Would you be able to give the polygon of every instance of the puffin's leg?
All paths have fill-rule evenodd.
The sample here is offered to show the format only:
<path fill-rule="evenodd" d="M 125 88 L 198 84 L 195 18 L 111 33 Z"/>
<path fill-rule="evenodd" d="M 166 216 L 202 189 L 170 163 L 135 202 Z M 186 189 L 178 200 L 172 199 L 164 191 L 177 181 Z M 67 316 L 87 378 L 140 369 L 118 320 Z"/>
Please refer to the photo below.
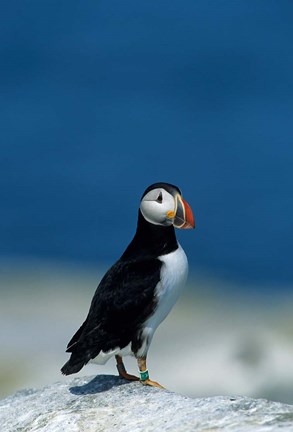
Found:
<path fill-rule="evenodd" d="M 147 385 L 157 387 L 163 389 L 165 388 L 158 383 L 149 379 L 149 376 L 146 364 L 146 357 L 138 357 L 137 360 L 140 373 L 141 377 L 140 381 L 143 385 Z"/>
<path fill-rule="evenodd" d="M 126 370 L 121 356 L 117 355 L 115 355 L 116 361 L 117 362 L 116 366 L 120 377 L 130 381 L 138 381 L 139 379 L 139 378 L 133 375 L 128 374 Z"/>

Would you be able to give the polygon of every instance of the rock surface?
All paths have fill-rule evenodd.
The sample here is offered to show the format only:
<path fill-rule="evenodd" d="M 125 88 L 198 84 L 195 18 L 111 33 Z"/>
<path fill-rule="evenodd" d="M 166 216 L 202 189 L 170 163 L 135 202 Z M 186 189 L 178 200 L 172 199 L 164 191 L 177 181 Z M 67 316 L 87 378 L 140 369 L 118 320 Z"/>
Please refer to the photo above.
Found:
<path fill-rule="evenodd" d="M 273 431 L 280 428 L 285 431 L 293 431 L 293 406 L 269 401 L 262 399 L 252 399 L 244 397 L 215 397 L 199 399 L 193 399 L 167 391 L 143 386 L 139 383 L 129 383 L 115 376 L 101 375 L 96 377 L 75 378 L 51 385 L 39 390 L 23 390 L 5 399 L 0 402 L 0 430 L 7 432 L 30 432 L 37 431 L 52 432 L 69 431 L 104 432 L 116 430 L 120 432 L 157 431 L 208 431 L 215 430 L 241 432 L 252 431 L 256 432 Z"/>

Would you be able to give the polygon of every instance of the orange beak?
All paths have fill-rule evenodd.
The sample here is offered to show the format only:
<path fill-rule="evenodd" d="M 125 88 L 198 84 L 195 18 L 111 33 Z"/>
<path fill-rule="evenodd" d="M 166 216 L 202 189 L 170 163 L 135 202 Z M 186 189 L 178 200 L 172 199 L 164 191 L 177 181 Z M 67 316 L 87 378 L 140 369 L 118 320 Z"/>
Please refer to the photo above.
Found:
<path fill-rule="evenodd" d="M 176 197 L 176 201 L 177 205 L 176 213 L 174 219 L 173 225 L 177 228 L 182 229 L 190 229 L 195 228 L 195 223 L 192 211 L 188 203 L 178 194 Z"/>

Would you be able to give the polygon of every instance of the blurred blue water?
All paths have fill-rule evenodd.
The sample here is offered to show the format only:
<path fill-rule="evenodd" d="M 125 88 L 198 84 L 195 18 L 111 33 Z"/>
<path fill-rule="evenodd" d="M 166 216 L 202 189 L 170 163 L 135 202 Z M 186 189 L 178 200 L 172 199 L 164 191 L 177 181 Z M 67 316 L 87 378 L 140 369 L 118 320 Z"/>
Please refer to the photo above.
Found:
<path fill-rule="evenodd" d="M 270 283 L 285 286 L 293 281 L 292 250 L 293 190 L 292 171 L 293 155 L 292 128 L 293 98 L 292 1 L 203 1 L 169 2 L 105 1 L 94 2 L 21 0 L 2 3 L 0 13 L 0 94 L 1 140 L 0 176 L 1 186 L 0 257 L 33 257 L 98 263 L 111 262 L 121 254 L 134 232 L 139 198 L 145 187 L 156 181 L 168 181 L 178 185 L 194 210 L 197 226 L 197 231 L 178 233 L 193 268 L 218 276 L 251 283 Z"/>

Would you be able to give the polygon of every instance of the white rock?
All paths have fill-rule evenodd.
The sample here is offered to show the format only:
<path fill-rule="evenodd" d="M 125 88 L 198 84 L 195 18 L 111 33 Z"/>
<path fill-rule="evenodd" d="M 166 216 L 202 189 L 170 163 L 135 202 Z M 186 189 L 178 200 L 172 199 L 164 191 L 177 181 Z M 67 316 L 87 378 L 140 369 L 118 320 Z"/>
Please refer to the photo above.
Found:
<path fill-rule="evenodd" d="M 56 383 L 39 390 L 25 390 L 18 392 L 14 395 L 0 401 L 0 430 L 7 432 L 25 431 L 30 432 L 41 431 L 48 432 L 73 431 L 99 432 L 116 431 L 120 432 L 175 431 L 209 431 L 214 430 L 242 432 L 251 431 L 256 432 L 275 431 L 278 427 L 285 431 L 293 431 L 293 406 L 269 401 L 262 399 L 254 399 L 243 397 L 217 397 L 198 399 L 193 399 L 167 391 L 143 386 L 139 383 L 130 383 L 111 375 L 100 375 L 96 377 L 76 378 Z"/>

